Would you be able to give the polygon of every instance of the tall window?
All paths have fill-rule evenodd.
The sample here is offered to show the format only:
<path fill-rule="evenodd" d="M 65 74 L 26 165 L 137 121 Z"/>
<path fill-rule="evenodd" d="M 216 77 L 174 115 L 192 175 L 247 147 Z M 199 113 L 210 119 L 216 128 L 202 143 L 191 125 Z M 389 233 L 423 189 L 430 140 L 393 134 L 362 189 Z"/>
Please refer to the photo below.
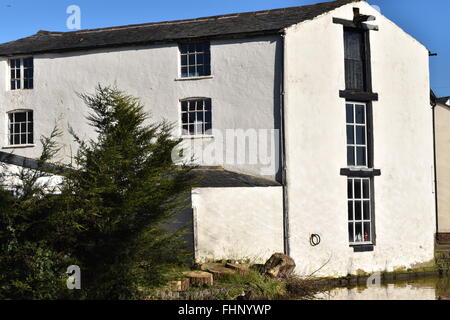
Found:
<path fill-rule="evenodd" d="M 33 144 L 34 142 L 33 121 L 34 123 L 33 115 L 33 111 L 19 111 L 15 112 L 8 113 L 9 130 L 8 135 L 9 145 L 13 146 L 28 145 Z"/>
<path fill-rule="evenodd" d="M 31 56 L 30 58 L 26 58 L 10 59 L 9 62 L 11 79 L 10 77 L 11 90 L 26 89 L 33 89 L 34 65 L 33 59 Z"/>
<path fill-rule="evenodd" d="M 371 244 L 373 240 L 372 227 L 371 190 L 371 182 L 370 178 L 348 178 L 348 220 L 349 240 L 351 244 Z"/>
<path fill-rule="evenodd" d="M 347 164 L 351 167 L 368 167 L 368 150 L 369 152 L 367 141 L 368 141 L 367 128 L 367 105 L 363 103 L 350 103 L 349 101 L 346 105 L 347 139 Z"/>
<path fill-rule="evenodd" d="M 366 76 L 367 73 L 365 60 L 366 56 L 365 43 L 365 33 L 361 30 L 345 29 L 344 32 L 345 64 L 345 71 L 346 89 L 348 90 L 367 91 Z"/>
<path fill-rule="evenodd" d="M 210 59 L 210 44 L 205 42 L 206 43 L 196 43 L 182 44 L 180 45 L 181 61 L 181 78 L 207 76 L 211 75 Z"/>
<path fill-rule="evenodd" d="M 212 128 L 212 110 L 211 99 L 190 99 L 181 101 L 182 121 L 182 134 L 185 136 L 210 135 Z"/>

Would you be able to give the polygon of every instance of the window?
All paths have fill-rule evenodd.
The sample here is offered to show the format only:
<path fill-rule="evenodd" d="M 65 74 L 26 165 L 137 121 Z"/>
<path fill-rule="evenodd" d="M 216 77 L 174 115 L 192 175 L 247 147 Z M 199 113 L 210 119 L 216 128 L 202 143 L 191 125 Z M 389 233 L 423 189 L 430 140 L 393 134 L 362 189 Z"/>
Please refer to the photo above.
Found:
<path fill-rule="evenodd" d="M 367 91 L 366 71 L 366 61 L 365 34 L 363 30 L 345 29 L 344 32 L 345 64 L 345 71 L 346 89 L 348 90 Z"/>
<path fill-rule="evenodd" d="M 180 44 L 181 62 L 181 78 L 207 76 L 211 75 L 210 58 L 210 43 L 191 43 L 187 44 Z"/>
<path fill-rule="evenodd" d="M 348 178 L 348 220 L 349 240 L 351 244 L 373 244 L 372 214 L 371 191 L 371 178 Z"/>
<path fill-rule="evenodd" d="M 211 99 L 190 99 L 181 101 L 182 115 L 182 135 L 187 136 L 210 135 L 212 128 L 212 112 Z"/>
<path fill-rule="evenodd" d="M 9 126 L 8 139 L 9 137 L 9 145 L 13 146 L 26 145 L 30 145 L 34 143 L 33 120 L 33 111 L 20 111 L 18 112 L 13 112 L 8 114 Z"/>
<path fill-rule="evenodd" d="M 368 167 L 368 146 L 367 142 L 368 140 L 367 127 L 367 105 L 363 103 L 351 103 L 349 101 L 346 105 L 347 139 L 347 165 L 351 167 Z"/>
<path fill-rule="evenodd" d="M 33 58 L 19 58 L 17 59 L 13 59 L 9 60 L 11 75 L 11 90 L 26 89 L 33 89 L 34 64 Z"/>

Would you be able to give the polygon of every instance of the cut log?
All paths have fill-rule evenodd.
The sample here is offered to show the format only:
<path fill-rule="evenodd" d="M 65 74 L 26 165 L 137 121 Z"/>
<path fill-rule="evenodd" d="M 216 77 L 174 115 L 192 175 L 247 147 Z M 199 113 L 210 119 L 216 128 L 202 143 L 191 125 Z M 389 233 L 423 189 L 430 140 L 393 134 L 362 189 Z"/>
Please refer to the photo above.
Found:
<path fill-rule="evenodd" d="M 213 284 L 213 275 L 210 273 L 202 271 L 189 271 L 191 272 L 186 272 L 182 273 L 189 279 L 191 285 L 196 285 L 203 286 L 201 285 L 212 286 Z"/>
<path fill-rule="evenodd" d="M 212 274 L 215 281 L 216 280 L 221 279 L 224 275 L 228 275 L 233 274 L 236 272 L 220 264 L 208 263 L 202 265 L 201 268 L 204 271 L 206 271 Z"/>
<path fill-rule="evenodd" d="M 247 275 L 250 271 L 250 265 L 248 264 L 233 264 L 229 263 L 225 266 L 228 268 L 235 271 L 241 275 Z"/>
<path fill-rule="evenodd" d="M 183 292 L 189 290 L 190 284 L 190 280 L 188 279 L 183 279 L 185 280 L 174 281 L 170 281 L 168 284 L 169 287 L 171 291 Z"/>
<path fill-rule="evenodd" d="M 280 253 L 276 253 L 267 261 L 264 267 L 265 273 L 270 276 L 276 278 L 288 278 L 293 272 L 296 266 L 295 262 L 292 258 L 286 255 Z"/>

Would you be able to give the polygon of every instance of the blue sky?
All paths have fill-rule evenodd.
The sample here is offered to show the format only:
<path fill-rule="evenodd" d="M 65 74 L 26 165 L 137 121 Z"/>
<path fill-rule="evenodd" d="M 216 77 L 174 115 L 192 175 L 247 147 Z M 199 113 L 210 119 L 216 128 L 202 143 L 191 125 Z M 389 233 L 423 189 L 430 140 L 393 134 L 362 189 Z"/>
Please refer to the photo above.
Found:
<path fill-rule="evenodd" d="M 322 0 L 229 0 L 225 1 L 205 0 L 94 0 L 0 0 L 0 42 L 5 42 L 30 35 L 40 30 L 66 31 L 66 21 L 68 16 L 65 11 L 69 5 L 78 5 L 81 9 L 83 29 L 178 19 L 189 18 L 212 15 L 268 9 L 317 3 Z M 437 52 L 439 56 L 430 58 L 432 87 L 439 96 L 450 95 L 450 40 L 448 36 L 450 28 L 450 0 L 368 0 L 369 3 L 379 6 L 383 14 L 395 22 L 407 32 L 412 35 L 425 45 L 433 52 Z"/>

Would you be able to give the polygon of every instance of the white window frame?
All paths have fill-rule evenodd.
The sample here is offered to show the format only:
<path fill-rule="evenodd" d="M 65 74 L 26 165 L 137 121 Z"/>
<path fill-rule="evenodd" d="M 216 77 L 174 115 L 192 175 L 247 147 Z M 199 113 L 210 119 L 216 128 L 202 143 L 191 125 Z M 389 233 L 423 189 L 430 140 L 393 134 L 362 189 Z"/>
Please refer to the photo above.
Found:
<path fill-rule="evenodd" d="M 36 143 L 34 143 L 36 138 L 35 131 L 35 114 L 34 110 L 30 109 L 18 109 L 7 112 L 6 117 L 6 126 L 7 130 L 5 130 L 6 132 L 6 147 L 4 148 L 19 148 L 34 147 Z M 16 114 L 19 113 L 26 113 L 26 120 L 25 124 L 26 126 L 26 130 L 24 134 L 26 134 L 27 138 L 26 144 L 11 144 L 10 142 L 11 134 L 15 134 L 16 133 L 11 133 L 10 126 L 11 125 L 9 117 L 12 114 Z M 28 143 L 31 141 L 28 141 L 30 132 L 33 134 L 33 139 L 32 143 Z M 29 113 L 33 113 L 33 121 L 28 121 L 29 119 Z M 31 124 L 32 126 L 32 133 L 28 129 L 28 125 Z M 21 129 L 19 134 L 22 134 Z M 17 124 L 14 121 L 13 124 Z"/>
<path fill-rule="evenodd" d="M 178 80 L 186 80 L 205 79 L 212 78 L 211 49 L 211 44 L 208 40 L 203 42 L 185 43 L 179 43 L 179 53 L 178 58 L 179 56 Z M 182 46 L 190 44 L 196 45 L 201 44 L 207 44 L 209 49 L 209 64 L 197 64 L 197 54 L 201 53 L 206 54 L 206 51 L 197 51 L 197 47 L 194 53 L 190 53 L 188 54 L 182 53 Z M 189 56 L 194 54 L 195 58 L 195 63 L 194 65 L 197 71 L 197 66 L 204 66 L 209 65 L 209 74 L 201 75 L 189 76 Z M 183 65 L 182 61 L 182 57 L 186 55 L 187 57 L 188 65 Z M 183 76 L 182 67 L 187 66 L 188 70 L 187 71 L 187 76 Z"/>
<path fill-rule="evenodd" d="M 367 103 L 347 101 L 345 106 L 346 118 L 346 131 L 347 161 L 347 165 L 351 168 L 369 168 L 369 159 L 368 126 L 367 107 Z M 356 106 L 364 106 L 364 123 L 359 125 L 356 121 Z M 358 165 L 358 158 L 357 154 L 358 148 L 362 147 L 366 148 L 365 149 L 365 165 Z M 357 127 L 363 127 L 364 129 L 365 144 L 357 144 Z M 347 106 L 352 104 L 353 114 L 353 123 L 349 123 L 347 117 Z M 353 135 L 354 143 L 349 145 L 348 141 L 348 135 L 347 130 L 350 125 L 353 129 Z M 355 164 L 350 166 L 348 156 L 348 151 L 350 147 L 354 147 L 353 155 Z"/>
<path fill-rule="evenodd" d="M 179 103 L 180 135 L 183 138 L 212 138 L 213 136 L 212 129 L 213 131 L 213 112 L 212 99 L 207 97 L 193 97 L 181 99 Z M 200 122 L 190 123 L 189 118 L 189 113 L 196 113 L 200 111 L 203 111 L 203 121 Z M 199 102 L 203 102 L 203 110 L 194 110 L 190 111 L 189 108 L 190 104 Z M 184 126 L 189 126 L 193 124 L 195 133 L 190 135 L 189 128 L 186 132 Z M 211 122 L 206 122 L 206 113 L 209 112 L 211 116 Z M 183 103 L 187 102 L 188 104 L 187 111 L 183 111 Z M 188 121 L 187 123 L 183 122 L 183 114 L 187 114 Z M 210 105 L 210 111 L 206 110 L 206 103 L 209 99 Z M 202 125 L 202 132 L 200 133 L 196 130 L 198 125 Z M 206 125 L 210 123 L 210 130 L 206 131 Z M 195 118 L 197 121 L 197 117 L 195 114 Z"/>
<path fill-rule="evenodd" d="M 351 177 L 347 177 L 347 187 L 349 190 L 349 184 L 351 181 L 352 188 L 351 193 L 348 189 L 348 213 L 352 213 L 352 218 L 348 217 L 348 227 L 349 241 L 351 246 L 368 245 L 374 245 L 374 229 L 372 189 L 372 178 Z M 356 180 L 360 181 L 360 197 L 356 199 L 355 184 Z M 356 219 L 356 202 L 360 203 L 361 213 L 361 219 Z M 365 219 L 365 212 L 364 203 L 368 201 L 368 211 L 369 209 L 368 219 Z M 361 232 L 360 237 L 357 237 L 356 227 L 357 223 L 361 225 Z M 364 196 L 364 180 L 368 183 L 367 197 Z M 350 225 L 352 225 L 353 237 L 353 241 L 350 237 L 351 233 Z M 366 224 L 369 224 L 369 230 L 364 229 Z M 368 237 L 369 240 L 366 240 L 366 232 Z M 350 202 L 352 206 L 350 209 Z"/>
<path fill-rule="evenodd" d="M 8 84 L 8 88 L 10 91 L 25 90 L 33 90 L 34 88 L 34 57 L 30 56 L 25 56 L 21 57 L 15 57 L 8 59 L 8 78 L 9 80 L 7 86 Z M 24 60 L 27 59 L 32 59 L 33 61 L 33 74 L 32 81 L 33 87 L 31 88 L 24 88 L 25 86 L 25 71 Z M 12 81 L 11 74 L 12 68 L 11 64 L 12 60 L 19 60 L 20 62 L 20 67 L 18 68 L 14 68 L 20 70 L 20 78 L 15 78 L 15 80 L 19 80 L 20 86 L 20 88 L 17 88 L 13 89 L 12 86 Z"/>

